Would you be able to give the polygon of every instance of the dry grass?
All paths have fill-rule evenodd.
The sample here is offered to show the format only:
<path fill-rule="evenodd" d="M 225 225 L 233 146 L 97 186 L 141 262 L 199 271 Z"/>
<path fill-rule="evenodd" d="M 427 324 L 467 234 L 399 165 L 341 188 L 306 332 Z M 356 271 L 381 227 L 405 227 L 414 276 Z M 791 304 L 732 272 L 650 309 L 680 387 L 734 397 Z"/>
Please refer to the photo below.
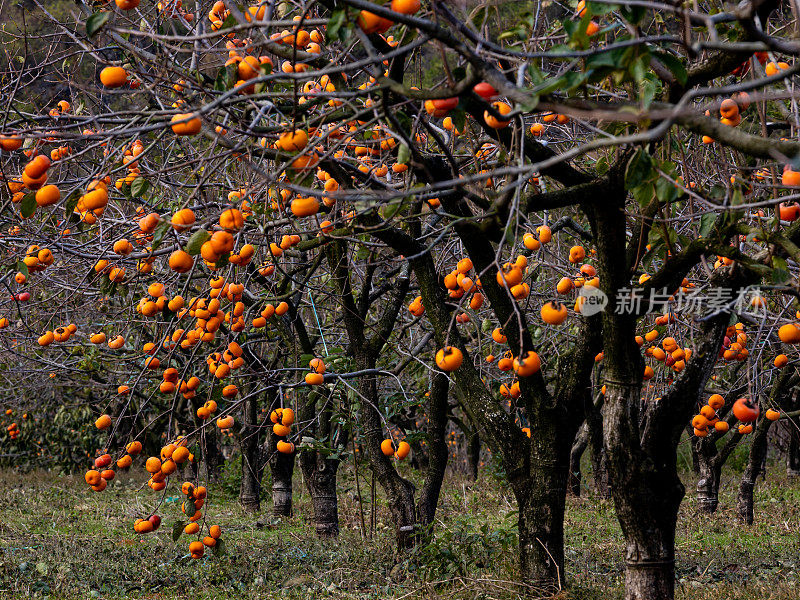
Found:
<path fill-rule="evenodd" d="M 314 540 L 307 494 L 296 494 L 296 517 L 279 522 L 244 514 L 230 495 L 213 489 L 208 506 L 209 519 L 222 525 L 227 545 L 226 555 L 193 561 L 186 557 L 187 540 L 171 541 L 171 525 L 180 516 L 177 495 L 168 497 L 158 511 L 165 519 L 159 533 L 141 537 L 132 534 L 132 519 L 149 513 L 157 498 L 150 492 L 140 491 L 141 480 L 123 476 L 102 494 L 91 493 L 81 480 L 44 473 L 0 473 L 0 597 L 99 598 L 113 599 L 322 598 L 415 598 L 482 599 L 519 597 L 519 590 L 514 585 L 514 504 L 488 476 L 473 484 L 450 478 L 440 508 L 436 539 L 429 546 L 397 563 L 384 506 L 376 507 L 376 531 L 362 539 L 357 498 L 349 472 L 344 469 L 341 479 L 342 535 L 335 543 Z M 685 600 L 797 599 L 800 595 L 797 565 L 800 540 L 800 482 L 772 476 L 758 488 L 757 522 L 751 529 L 737 525 L 732 510 L 736 481 L 732 475 L 723 485 L 721 508 L 712 518 L 698 517 L 692 492 L 684 504 L 678 534 L 678 598 Z M 612 505 L 591 495 L 581 499 L 570 499 L 566 525 L 569 588 L 564 598 L 612 600 L 622 595 L 622 540 Z"/>

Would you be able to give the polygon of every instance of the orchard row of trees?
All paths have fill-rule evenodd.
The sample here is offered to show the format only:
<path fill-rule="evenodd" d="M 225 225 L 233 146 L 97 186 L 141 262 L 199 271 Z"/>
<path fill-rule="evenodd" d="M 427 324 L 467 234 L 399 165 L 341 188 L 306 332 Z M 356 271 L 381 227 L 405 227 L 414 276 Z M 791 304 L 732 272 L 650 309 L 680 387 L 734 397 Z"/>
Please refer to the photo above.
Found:
<path fill-rule="evenodd" d="M 714 1 L 689 7 L 635 1 L 513 6 L 354 0 L 243 3 L 118 0 L 63 6 L 35 1 L 5 35 L 0 134 L 3 377 L 17 393 L 6 402 L 17 414 L 33 408 L 43 389 L 53 389 L 52 410 L 82 403 L 99 409 L 84 428 L 68 426 L 91 487 L 101 493 L 118 469 L 147 468 L 154 512 L 135 524 L 142 534 L 158 527 L 160 500 L 175 487 L 182 489 L 191 554 L 198 558 L 221 536 L 204 504 L 209 475 L 221 461 L 221 438 L 235 438 L 242 448 L 242 505 L 258 509 L 263 468 L 271 464 L 275 511 L 291 511 L 292 473 L 297 458 L 312 498 L 317 535 L 337 536 L 337 469 L 359 447 L 387 498 L 401 552 L 430 534 L 447 463 L 453 423 L 465 434 L 474 470 L 482 441 L 496 457 L 518 505 L 520 581 L 533 591 L 565 585 L 564 512 L 575 458 L 591 442 L 596 477 L 612 495 L 626 544 L 626 599 L 674 598 L 675 524 L 685 490 L 678 471 L 678 444 L 689 434 L 699 459 L 701 509 L 714 511 L 722 466 L 741 440 L 752 439 L 739 512 L 752 522 L 752 487 L 763 462 L 771 423 L 796 419 L 799 251 L 796 76 L 793 4 L 774 1 L 740 3 L 732 12 Z M 418 491 L 397 466 L 410 456 L 425 474 Z M 20 444 L 18 422 L 7 440 Z"/>

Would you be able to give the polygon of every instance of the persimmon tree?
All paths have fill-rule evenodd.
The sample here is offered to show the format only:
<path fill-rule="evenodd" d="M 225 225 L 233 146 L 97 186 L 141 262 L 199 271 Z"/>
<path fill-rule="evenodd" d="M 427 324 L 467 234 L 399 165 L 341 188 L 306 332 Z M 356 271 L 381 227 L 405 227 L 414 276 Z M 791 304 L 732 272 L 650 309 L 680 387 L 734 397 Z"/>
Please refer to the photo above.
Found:
<path fill-rule="evenodd" d="M 722 463 L 735 444 L 755 431 L 740 501 L 752 520 L 752 487 L 772 421 L 797 416 L 785 406 L 796 387 L 794 344 L 800 342 L 795 288 L 800 239 L 797 160 L 794 43 L 784 36 L 794 16 L 782 2 L 745 2 L 727 13 L 714 3 L 690 8 L 659 3 L 597 2 L 529 11 L 401 0 L 382 5 L 362 0 L 290 2 L 79 2 L 66 17 L 33 0 L 58 42 L 4 68 L 0 168 L 2 176 L 3 345 L 55 373 L 98 370 L 91 392 L 105 400 L 95 426 L 109 435 L 86 480 L 98 493 L 144 449 L 154 510 L 134 525 L 141 534 L 158 528 L 165 490 L 176 482 L 187 498 L 172 534 L 195 536 L 188 549 L 195 559 L 221 544 L 206 486 L 224 444 L 238 436 L 243 458 L 241 502 L 258 509 L 262 469 L 271 463 L 275 511 L 291 512 L 291 476 L 297 452 L 310 492 L 319 536 L 337 534 L 336 476 L 340 462 L 358 443 L 387 498 L 399 550 L 417 543 L 419 527 L 432 525 L 448 456 L 444 441 L 451 395 L 472 431 L 497 455 L 518 505 L 520 578 L 529 591 L 565 585 L 564 516 L 576 435 L 584 424 L 598 466 L 604 466 L 626 544 L 626 599 L 658 599 L 674 597 L 675 526 L 683 492 L 676 450 L 689 425 L 703 461 L 705 507 L 714 504 Z M 392 433 L 392 418 L 409 405 L 424 416 L 425 480 L 419 495 L 398 466 L 412 446 Z M 40 70 L 61 86 L 45 105 L 25 89 Z M 8 47 L 17 50 L 38 36 L 24 28 Z"/>

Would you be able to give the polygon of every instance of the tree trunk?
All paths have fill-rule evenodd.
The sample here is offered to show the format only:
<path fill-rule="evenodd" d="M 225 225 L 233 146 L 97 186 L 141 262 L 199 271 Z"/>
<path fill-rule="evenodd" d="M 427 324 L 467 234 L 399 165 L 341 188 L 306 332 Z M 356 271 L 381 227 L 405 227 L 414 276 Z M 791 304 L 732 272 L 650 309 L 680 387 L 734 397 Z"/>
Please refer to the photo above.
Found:
<path fill-rule="evenodd" d="M 697 485 L 698 511 L 704 514 L 712 514 L 717 510 L 720 479 L 722 462 L 718 460 L 718 455 L 714 436 L 710 438 L 695 438 L 693 445 L 693 450 L 697 457 L 699 472 L 699 478 Z"/>
<path fill-rule="evenodd" d="M 604 438 L 609 460 L 609 470 L 613 483 L 613 495 L 618 519 L 626 541 L 626 569 L 625 600 L 673 600 L 675 583 L 674 542 L 678 508 L 686 490 L 677 475 L 677 453 L 674 447 L 665 445 L 654 455 L 643 453 L 638 443 L 636 411 L 631 409 L 639 404 L 639 386 L 608 385 L 604 410 Z"/>
<path fill-rule="evenodd" d="M 748 457 L 748 461 L 741 479 L 737 500 L 737 515 L 739 520 L 748 525 L 752 525 L 754 518 L 754 490 L 757 478 L 762 470 L 762 466 L 767 454 L 769 429 L 772 422 L 764 418 L 754 433 Z"/>
<path fill-rule="evenodd" d="M 674 598 L 675 579 L 674 558 L 667 558 L 651 560 L 642 557 L 648 555 L 648 552 L 640 553 L 641 547 L 628 545 L 626 556 L 630 559 L 626 566 L 625 595 L 625 600 L 664 600 Z M 661 547 L 658 553 L 662 553 L 667 547 Z"/>
<path fill-rule="evenodd" d="M 700 475 L 701 469 L 700 461 L 700 457 L 697 449 L 694 444 L 690 444 L 690 448 L 692 460 L 692 469 L 694 473 Z M 694 436 L 692 427 L 687 425 L 685 430 L 690 440 Z"/>
<path fill-rule="evenodd" d="M 384 490 L 395 529 L 397 546 L 401 550 L 412 546 L 414 542 L 414 528 L 417 521 L 416 506 L 414 498 L 415 487 L 412 483 L 401 477 L 381 448 L 384 437 L 384 425 L 380 411 L 381 401 L 378 395 L 376 375 L 370 374 L 361 376 L 358 381 L 358 390 L 360 397 L 360 418 L 367 454 L 373 474 Z M 358 304 L 354 299 L 345 242 L 339 241 L 326 247 L 326 252 L 333 277 L 339 290 L 343 307 L 343 317 L 348 339 L 350 352 L 357 370 L 374 370 L 379 356 L 390 335 L 409 285 L 408 270 L 396 280 L 391 299 L 376 324 L 374 336 L 369 340 L 365 334 L 366 317 L 369 310 L 369 289 L 362 289 Z"/>
<path fill-rule="evenodd" d="M 551 447 L 553 460 L 541 462 L 531 469 L 530 475 L 511 482 L 519 508 L 518 522 L 520 562 L 522 580 L 538 587 L 544 586 L 547 592 L 557 592 L 564 584 L 564 518 L 567 482 L 569 473 L 569 459 L 570 445 L 563 443 L 561 448 Z M 531 457 L 532 464 L 536 462 L 536 457 Z"/>
<path fill-rule="evenodd" d="M 204 427 L 201 432 L 200 438 L 199 442 L 203 459 L 200 464 L 196 464 L 196 474 L 200 479 L 208 482 L 216 478 L 220 467 L 224 459 L 218 444 L 216 427 Z M 204 403 L 197 397 L 193 397 L 191 405 L 195 413 L 197 409 L 201 407 Z M 202 420 L 195 418 L 195 423 L 199 426 L 203 424 Z"/>
<path fill-rule="evenodd" d="M 787 474 L 791 476 L 800 476 L 800 420 L 794 418 L 788 421 L 789 440 L 787 452 Z"/>
<path fill-rule="evenodd" d="M 309 451 L 301 453 L 300 462 L 306 485 L 310 493 L 314 515 L 315 531 L 319 538 L 333 538 L 338 536 L 339 532 L 338 500 L 337 495 L 337 475 L 339 460 L 326 458 L 322 453 L 315 451 Z"/>
<path fill-rule="evenodd" d="M 415 486 L 399 475 L 387 456 L 382 453 L 383 429 L 380 415 L 377 409 L 378 403 L 377 383 L 373 374 L 359 378 L 359 391 L 362 398 L 362 421 L 368 458 L 375 477 L 384 490 L 395 530 L 396 547 L 401 550 L 414 546 L 414 528 L 417 522 L 417 516 L 415 500 Z M 356 357 L 356 367 L 363 370 L 375 368 L 375 359 L 362 354 Z"/>
<path fill-rule="evenodd" d="M 333 538 L 339 535 L 339 524 L 337 486 L 337 476 L 340 460 L 331 458 L 325 453 L 315 450 L 308 450 L 300 453 L 300 463 L 307 488 L 311 497 L 316 535 L 321 538 Z M 316 440 L 333 448 L 335 443 L 334 436 L 331 430 L 332 403 L 328 397 L 312 390 L 308 394 L 301 408 L 302 420 L 309 424 L 305 433 Z M 347 435 L 341 435 L 343 431 L 338 431 L 338 439 L 347 439 Z"/>
<path fill-rule="evenodd" d="M 272 478 L 272 489 L 273 515 L 277 517 L 292 517 L 292 497 L 293 489 L 292 482 L 295 460 L 295 454 L 285 454 L 277 451 L 277 443 L 280 439 L 270 428 L 267 444 L 267 456 Z M 270 412 L 280 406 L 280 399 L 275 395 L 270 405 Z"/>
<path fill-rule="evenodd" d="M 582 476 L 581 469 L 581 460 L 589 442 L 589 433 L 588 426 L 584 423 L 579 430 L 571 449 L 570 454 L 570 465 L 567 492 L 576 497 L 580 497 L 581 493 Z"/>
<path fill-rule="evenodd" d="M 593 409 L 587 414 L 586 423 L 589 433 L 589 440 L 591 451 L 592 471 L 594 488 L 596 493 L 602 498 L 610 498 L 611 494 L 605 449 L 603 445 L 603 428 L 601 406 L 602 408 L 602 395 L 600 401 L 594 404 Z"/>
<path fill-rule="evenodd" d="M 258 404 L 255 396 L 251 396 L 244 400 L 243 411 L 243 426 L 241 434 L 242 474 L 239 499 L 244 510 L 253 512 L 260 511 L 261 480 L 260 451 L 259 429 L 257 421 L 258 413 Z"/>
<path fill-rule="evenodd" d="M 428 399 L 427 416 L 427 436 L 428 458 L 425 478 L 417 506 L 420 523 L 424 526 L 432 526 L 437 508 L 440 492 L 448 461 L 448 451 L 445 436 L 448 419 L 447 415 L 448 405 L 449 379 L 444 373 L 435 372 L 432 377 L 432 384 Z"/>
<path fill-rule="evenodd" d="M 481 440 L 478 432 L 473 430 L 466 434 L 467 440 L 467 446 L 466 450 L 468 474 L 472 481 L 477 481 L 479 473 L 480 458 L 481 450 Z"/>
<path fill-rule="evenodd" d="M 294 467 L 295 458 L 295 454 L 283 454 L 275 451 L 270 461 L 270 465 L 273 482 L 272 487 L 273 513 L 276 516 L 292 516 L 292 475 Z"/>

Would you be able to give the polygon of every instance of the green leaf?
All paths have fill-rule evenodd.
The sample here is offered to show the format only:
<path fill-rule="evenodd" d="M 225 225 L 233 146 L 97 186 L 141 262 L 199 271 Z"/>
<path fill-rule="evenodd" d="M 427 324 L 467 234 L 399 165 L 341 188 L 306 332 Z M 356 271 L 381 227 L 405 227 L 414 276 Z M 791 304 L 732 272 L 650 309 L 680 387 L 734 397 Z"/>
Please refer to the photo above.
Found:
<path fill-rule="evenodd" d="M 656 193 L 659 199 L 663 202 L 671 202 L 678 198 L 680 191 L 672 181 L 660 176 L 656 183 Z"/>
<path fill-rule="evenodd" d="M 216 268 L 221 269 L 228 265 L 229 263 L 230 252 L 226 252 L 228 253 L 223 254 L 216 262 L 215 264 Z"/>
<path fill-rule="evenodd" d="M 157 249 L 162 242 L 164 237 L 169 230 L 171 226 L 170 220 L 164 220 L 157 226 L 154 232 L 153 237 L 153 241 L 151 247 L 153 251 Z"/>
<path fill-rule="evenodd" d="M 183 504 L 183 511 L 187 516 L 191 518 L 195 513 L 197 509 L 194 501 L 188 498 Z"/>
<path fill-rule="evenodd" d="M 332 41 L 341 39 L 342 30 L 346 22 L 346 9 L 339 9 L 333 11 L 327 25 L 326 32 L 328 38 Z"/>
<path fill-rule="evenodd" d="M 202 245 L 212 236 L 206 229 L 200 229 L 193 234 L 188 241 L 185 248 L 186 252 L 192 256 L 197 255 L 200 253 Z"/>
<path fill-rule="evenodd" d="M 180 521 L 176 521 L 173 525 L 171 534 L 173 541 L 177 541 L 183 533 L 184 529 L 184 524 Z"/>
<path fill-rule="evenodd" d="M 35 213 L 37 205 L 35 198 L 35 192 L 30 192 L 22 198 L 20 209 L 22 216 L 25 218 L 30 218 Z"/>
<path fill-rule="evenodd" d="M 592 68 L 607 67 L 618 68 L 624 63 L 620 58 L 626 49 L 615 49 L 617 50 L 601 52 L 591 56 L 586 59 L 586 68 Z"/>
<path fill-rule="evenodd" d="M 379 213 L 384 220 L 388 220 L 392 218 L 396 215 L 403 204 L 403 201 L 394 201 L 389 203 L 381 205 L 379 209 Z"/>
<path fill-rule="evenodd" d="M 221 68 L 218 73 L 213 86 L 215 91 L 226 91 L 227 72 L 225 68 Z"/>
<path fill-rule="evenodd" d="M 225 90 L 233 88 L 238 80 L 238 67 L 236 63 L 230 64 L 225 67 Z"/>
<path fill-rule="evenodd" d="M 570 91 L 582 85 L 590 76 L 592 72 L 577 72 L 571 71 L 564 74 L 562 78 L 565 84 L 564 91 Z M 536 104 L 538 104 L 538 96 L 534 96 L 535 100 L 534 109 Z"/>
<path fill-rule="evenodd" d="M 112 14 L 110 11 L 102 11 L 91 15 L 86 22 L 86 33 L 88 37 L 92 37 L 102 29 L 109 20 Z"/>
<path fill-rule="evenodd" d="M 29 274 L 29 270 L 27 265 L 22 261 L 17 261 L 16 266 L 16 270 L 21 273 L 27 277 Z"/>
<path fill-rule="evenodd" d="M 646 183 L 631 190 L 631 192 L 634 198 L 642 208 L 646 207 L 652 201 L 655 194 L 655 186 L 651 183 Z"/>
<path fill-rule="evenodd" d="M 401 124 L 404 131 L 408 134 L 412 131 L 413 123 L 411 119 L 407 113 L 403 111 L 399 111 L 395 113 L 396 120 Z"/>
<path fill-rule="evenodd" d="M 530 112 L 536 109 L 538 105 L 540 98 L 538 94 L 532 94 L 528 96 L 527 95 L 525 100 L 517 102 L 517 108 L 524 112 Z"/>
<path fill-rule="evenodd" d="M 713 227 L 716 220 L 716 215 L 713 213 L 706 213 L 701 216 L 700 221 L 700 226 L 699 233 L 700 237 L 706 237 L 711 231 Z"/>
<path fill-rule="evenodd" d="M 144 195 L 149 188 L 150 184 L 149 181 L 141 177 L 138 177 L 130 184 L 132 196 L 136 197 L 140 197 Z"/>
<path fill-rule="evenodd" d="M 643 19 L 646 13 L 646 8 L 641 6 L 624 6 L 619 9 L 624 18 L 631 24 L 636 25 Z"/>
<path fill-rule="evenodd" d="M 660 62 L 666 66 L 671 72 L 678 82 L 682 85 L 686 84 L 688 78 L 688 74 L 685 67 L 680 59 L 666 52 L 655 52 L 654 54 Z"/>
<path fill-rule="evenodd" d="M 648 181 L 652 180 L 655 174 L 653 167 L 653 161 L 651 156 L 642 149 L 639 149 L 629 162 L 626 172 L 625 185 L 628 190 L 635 188 Z"/>
<path fill-rule="evenodd" d="M 649 55 L 645 53 L 636 60 L 633 61 L 629 68 L 630 74 L 634 82 L 640 83 L 645 77 L 649 64 Z"/>
<path fill-rule="evenodd" d="M 772 282 L 776 284 L 781 284 L 787 282 L 790 278 L 787 261 L 782 258 L 777 256 L 773 256 L 772 261 L 773 268 L 772 275 Z"/>
<path fill-rule="evenodd" d="M 466 121 L 466 113 L 462 108 L 457 108 L 450 113 L 455 129 L 460 132 L 463 132 L 465 127 Z"/>
<path fill-rule="evenodd" d="M 212 548 L 212 554 L 215 556 L 221 556 L 226 554 L 226 548 L 224 540 L 220 538 Z"/>
<path fill-rule="evenodd" d="M 640 84 L 640 101 L 644 109 L 648 109 L 650 106 L 656 94 L 658 86 L 653 77 L 652 74 L 648 73 Z"/>
<path fill-rule="evenodd" d="M 609 13 L 620 9 L 618 5 L 593 2 L 591 1 L 586 3 L 586 7 L 587 7 L 592 16 L 603 16 Z"/>
<path fill-rule="evenodd" d="M 220 31 L 226 29 L 233 27 L 238 23 L 236 19 L 233 14 L 230 14 L 224 21 L 220 27 Z"/>
<path fill-rule="evenodd" d="M 133 200 L 133 198 L 130 185 L 126 183 L 124 183 L 121 187 L 120 189 L 125 197 L 125 198 L 129 200 Z"/>
<path fill-rule="evenodd" d="M 399 144 L 398 151 L 397 162 L 401 164 L 407 164 L 411 156 L 410 148 L 405 144 Z"/>
<path fill-rule="evenodd" d="M 68 218 L 73 212 L 74 213 L 81 195 L 81 192 L 78 190 L 74 190 L 67 198 L 65 202 L 65 213 Z"/>

